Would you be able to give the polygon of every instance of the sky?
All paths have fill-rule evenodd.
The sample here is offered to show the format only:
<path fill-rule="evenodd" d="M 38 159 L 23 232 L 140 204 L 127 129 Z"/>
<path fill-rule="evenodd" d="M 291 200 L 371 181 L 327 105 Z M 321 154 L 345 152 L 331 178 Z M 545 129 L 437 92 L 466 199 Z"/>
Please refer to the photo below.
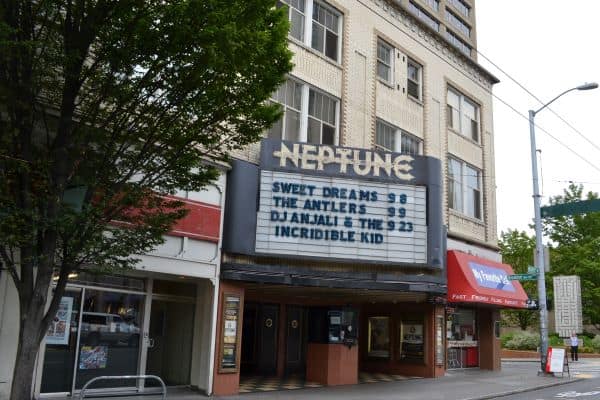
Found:
<path fill-rule="evenodd" d="M 528 109 L 538 110 L 542 105 L 508 77 L 505 72 L 545 103 L 564 91 L 587 82 L 600 82 L 600 47 L 597 42 L 600 37 L 600 1 L 593 0 L 477 0 L 476 8 L 478 62 L 502 81 L 494 86 L 494 121 L 498 234 L 509 229 L 523 230 L 534 233 L 529 227 L 533 220 L 533 195 L 529 125 L 527 119 Z M 588 91 L 572 91 L 535 116 L 542 205 L 547 205 L 551 197 L 561 195 L 571 182 L 584 185 L 584 191 L 600 192 L 600 89 Z M 575 130 L 560 120 L 553 111 L 569 123 Z M 507 106 L 502 101 L 514 108 L 518 113 Z"/>

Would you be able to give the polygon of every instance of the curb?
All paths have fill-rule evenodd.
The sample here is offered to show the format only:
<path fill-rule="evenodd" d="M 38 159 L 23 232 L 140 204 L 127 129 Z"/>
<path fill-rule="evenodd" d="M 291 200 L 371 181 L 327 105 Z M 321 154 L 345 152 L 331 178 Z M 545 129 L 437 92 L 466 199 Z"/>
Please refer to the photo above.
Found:
<path fill-rule="evenodd" d="M 503 397 L 521 393 L 523 393 L 543 389 L 577 382 L 585 380 L 585 378 L 575 378 L 570 380 L 562 382 L 558 382 L 526 388 L 511 390 L 512 391 L 503 392 L 476 397 L 462 399 L 465 400 L 482 400 L 493 399 L 499 397 Z"/>

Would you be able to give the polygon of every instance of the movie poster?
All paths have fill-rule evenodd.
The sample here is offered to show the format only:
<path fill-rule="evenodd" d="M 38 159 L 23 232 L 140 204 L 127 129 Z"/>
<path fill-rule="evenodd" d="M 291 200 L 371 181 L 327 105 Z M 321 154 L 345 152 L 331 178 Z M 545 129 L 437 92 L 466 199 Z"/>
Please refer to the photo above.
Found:
<path fill-rule="evenodd" d="M 55 317 L 49 327 L 46 337 L 46 343 L 52 345 L 69 345 L 70 329 L 72 312 L 73 298 L 71 297 L 62 297 Z"/>

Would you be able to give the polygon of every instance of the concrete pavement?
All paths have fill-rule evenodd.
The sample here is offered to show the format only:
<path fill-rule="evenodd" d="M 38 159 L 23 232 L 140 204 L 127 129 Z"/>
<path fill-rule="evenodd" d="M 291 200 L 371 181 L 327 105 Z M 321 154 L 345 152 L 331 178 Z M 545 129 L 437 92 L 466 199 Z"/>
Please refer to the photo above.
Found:
<path fill-rule="evenodd" d="M 418 379 L 344 386 L 253 393 L 224 397 L 213 397 L 220 400 L 254 400 L 258 399 L 275 400 L 334 399 L 345 400 L 355 399 L 384 400 L 476 400 L 491 399 L 502 396 L 529 391 L 541 388 L 565 384 L 583 379 L 574 373 L 581 371 L 597 371 L 596 377 L 600 375 L 600 359 L 587 359 L 571 365 L 571 377 L 550 377 L 536 376 L 539 363 L 535 360 L 503 361 L 502 370 L 496 372 L 474 369 L 448 371 L 445 377 L 433 379 Z M 182 389 L 169 390 L 168 400 L 201 400 L 206 396 Z M 160 396 L 137 396 L 130 399 L 152 400 L 161 398 Z M 586 377 L 592 377 L 589 373 Z"/>

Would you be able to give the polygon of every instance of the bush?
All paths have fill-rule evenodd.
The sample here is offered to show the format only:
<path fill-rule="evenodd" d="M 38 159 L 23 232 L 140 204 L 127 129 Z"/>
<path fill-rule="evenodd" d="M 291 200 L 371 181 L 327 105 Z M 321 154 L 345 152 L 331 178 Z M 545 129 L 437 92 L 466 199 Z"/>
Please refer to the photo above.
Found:
<path fill-rule="evenodd" d="M 540 343 L 539 335 L 533 333 L 525 332 L 520 332 L 513 335 L 512 339 L 508 340 L 505 346 L 507 349 L 518 350 L 537 350 Z"/>
<path fill-rule="evenodd" d="M 595 335 L 595 336 L 591 341 L 590 345 L 594 352 L 600 352 L 600 335 Z"/>
<path fill-rule="evenodd" d="M 500 338 L 501 342 L 501 346 L 502 348 L 506 348 L 506 346 L 507 342 L 513 339 L 514 333 L 504 333 L 506 334 L 502 334 Z"/>
<path fill-rule="evenodd" d="M 552 347 L 559 347 L 564 346 L 564 339 L 559 337 L 558 334 L 552 334 L 550 335 L 549 336 L 549 346 Z"/>

